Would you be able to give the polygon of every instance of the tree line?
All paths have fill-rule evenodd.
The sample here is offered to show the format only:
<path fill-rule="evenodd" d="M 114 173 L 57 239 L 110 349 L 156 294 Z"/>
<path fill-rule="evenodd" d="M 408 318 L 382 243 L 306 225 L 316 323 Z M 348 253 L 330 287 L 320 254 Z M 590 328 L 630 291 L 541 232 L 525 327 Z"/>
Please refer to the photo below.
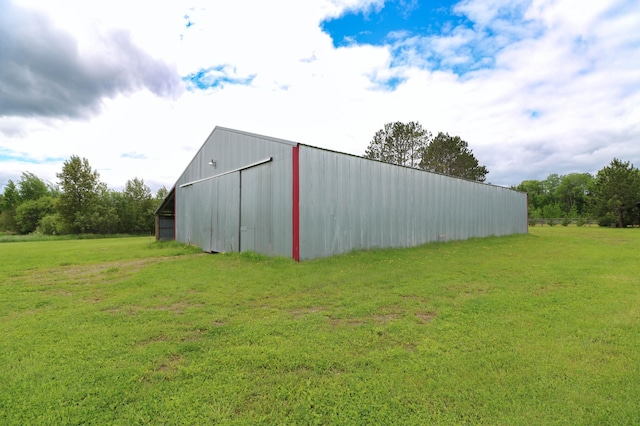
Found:
<path fill-rule="evenodd" d="M 24 234 L 39 232 L 43 234 L 78 234 L 82 233 L 101 234 L 150 234 L 154 232 L 155 225 L 154 210 L 167 193 L 167 189 L 163 187 L 153 196 L 150 189 L 142 179 L 135 178 L 126 182 L 123 192 L 108 189 L 106 184 L 100 181 L 99 173 L 92 169 L 87 159 L 72 155 L 63 165 L 61 172 L 56 174 L 60 185 L 46 183 L 31 172 L 23 172 L 18 182 L 9 181 L 0 197 L 0 230 Z"/>
<path fill-rule="evenodd" d="M 603 168 L 594 176 L 588 173 L 573 173 L 566 175 L 551 174 L 544 180 L 526 180 L 512 188 L 529 194 L 529 214 L 530 224 L 542 223 L 555 224 L 554 219 L 561 218 L 562 225 L 567 225 L 575 219 L 579 225 L 595 222 L 601 226 L 625 227 L 640 224 L 640 170 L 630 163 L 614 158 L 611 163 Z"/>

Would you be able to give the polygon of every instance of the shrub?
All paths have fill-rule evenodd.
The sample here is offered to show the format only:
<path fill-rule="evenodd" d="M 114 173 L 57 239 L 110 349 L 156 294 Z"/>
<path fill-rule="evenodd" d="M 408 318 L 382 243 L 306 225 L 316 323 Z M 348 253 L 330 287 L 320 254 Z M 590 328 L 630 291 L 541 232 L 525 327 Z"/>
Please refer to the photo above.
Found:
<path fill-rule="evenodd" d="M 15 219 L 20 233 L 27 234 L 33 232 L 37 229 L 39 223 L 42 218 L 52 213 L 55 209 L 54 205 L 55 201 L 53 197 L 45 196 L 35 200 L 28 200 L 17 206 Z"/>
<path fill-rule="evenodd" d="M 53 213 L 55 214 L 50 214 L 42 218 L 39 223 L 38 229 L 42 234 L 49 235 L 58 235 L 68 233 L 65 230 L 64 222 L 61 219 L 59 213 Z"/>
<path fill-rule="evenodd" d="M 604 227 L 606 227 L 617 226 L 618 222 L 618 218 L 615 214 L 611 213 L 607 213 L 607 214 L 600 216 L 597 220 L 598 225 Z"/>

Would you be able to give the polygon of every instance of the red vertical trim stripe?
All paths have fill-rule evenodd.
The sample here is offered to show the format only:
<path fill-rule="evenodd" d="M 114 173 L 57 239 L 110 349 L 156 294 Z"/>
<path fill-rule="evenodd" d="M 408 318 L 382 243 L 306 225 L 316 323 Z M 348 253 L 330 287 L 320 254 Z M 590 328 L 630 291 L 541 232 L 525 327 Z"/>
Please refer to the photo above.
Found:
<path fill-rule="evenodd" d="M 292 256 L 295 261 L 300 262 L 300 248 L 299 244 L 300 238 L 299 230 L 300 226 L 299 197 L 300 192 L 299 179 L 299 147 L 294 145 L 292 152 L 293 174 L 292 179 L 293 183 L 292 190 Z"/>

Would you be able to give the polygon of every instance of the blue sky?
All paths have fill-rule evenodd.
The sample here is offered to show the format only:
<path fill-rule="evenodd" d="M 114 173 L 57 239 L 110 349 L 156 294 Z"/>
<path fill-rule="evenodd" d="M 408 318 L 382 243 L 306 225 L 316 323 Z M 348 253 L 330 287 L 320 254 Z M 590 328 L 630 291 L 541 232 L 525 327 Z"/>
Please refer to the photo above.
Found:
<path fill-rule="evenodd" d="M 87 158 L 110 188 L 122 188 L 128 179 L 141 178 L 154 189 L 171 186 L 216 124 L 358 155 L 363 153 L 375 132 L 391 121 L 418 121 L 434 134 L 440 131 L 463 137 L 481 163 L 489 169 L 488 181 L 501 185 L 516 184 L 526 179 L 544 179 L 549 173 L 596 172 L 616 157 L 640 167 L 640 30 L 640 3 L 636 0 L 602 0 L 597 2 L 542 0 L 385 1 L 381 0 L 293 0 L 218 2 L 187 0 L 183 2 L 46 0 L 0 0 L 0 165 L 0 189 L 10 179 L 17 180 L 24 171 L 32 172 L 47 181 L 54 182 L 64 160 L 75 154 Z"/>
<path fill-rule="evenodd" d="M 347 10 L 338 17 L 329 17 L 321 22 L 321 29 L 330 35 L 336 48 L 358 45 L 387 46 L 392 56 L 391 67 L 411 64 L 433 71 L 452 72 L 460 76 L 482 69 L 495 67 L 495 56 L 502 49 L 527 37 L 535 37 L 543 33 L 538 22 L 525 18 L 526 8 L 522 2 L 515 1 L 501 4 L 493 10 L 488 20 L 473 19 L 469 11 L 472 2 L 441 1 L 413 1 L 395 0 L 361 9 Z M 397 86 L 399 79 L 395 78 L 391 85 Z"/>
<path fill-rule="evenodd" d="M 433 1 L 425 2 L 396 0 L 386 2 L 380 6 L 372 6 L 364 9 L 346 10 L 341 16 L 324 19 L 321 23 L 321 29 L 331 36 L 335 47 L 342 47 L 357 44 L 369 44 L 379 46 L 389 43 L 389 33 L 405 32 L 409 35 L 419 35 L 424 36 L 441 34 L 445 28 L 471 24 L 465 17 L 454 13 L 455 1 Z"/>
<path fill-rule="evenodd" d="M 250 85 L 256 75 L 244 76 L 238 76 L 235 69 L 231 66 L 227 65 L 216 65 L 188 74 L 181 78 L 185 83 L 188 90 L 202 90 L 222 88 L 226 85 Z"/>
<path fill-rule="evenodd" d="M 64 161 L 66 159 L 62 157 L 43 157 L 39 158 L 27 155 L 18 155 L 11 153 L 7 153 L 0 150 L 0 163 L 4 162 L 17 161 L 27 164 L 55 163 L 57 164 Z"/>

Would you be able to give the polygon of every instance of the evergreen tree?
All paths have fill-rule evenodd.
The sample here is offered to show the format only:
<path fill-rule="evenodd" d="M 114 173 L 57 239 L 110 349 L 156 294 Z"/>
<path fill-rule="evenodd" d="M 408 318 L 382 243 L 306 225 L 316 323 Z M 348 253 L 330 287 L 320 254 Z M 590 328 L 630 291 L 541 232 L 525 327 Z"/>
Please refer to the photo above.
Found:
<path fill-rule="evenodd" d="M 18 189 L 15 183 L 10 179 L 5 187 L 2 199 L 2 203 L 0 206 L 0 230 L 16 232 L 18 231 L 17 225 L 15 221 L 16 209 L 20 201 L 20 197 Z"/>
<path fill-rule="evenodd" d="M 425 149 L 419 167 L 424 170 L 481 182 L 485 181 L 488 171 L 486 167 L 479 165 L 478 161 L 468 147 L 468 143 L 457 136 L 451 136 L 445 133 L 439 132 L 438 134 Z"/>
<path fill-rule="evenodd" d="M 638 211 L 640 207 L 640 171 L 628 162 L 623 162 L 614 158 L 610 164 L 598 172 L 591 186 L 593 212 L 600 225 L 607 226 L 614 222 L 620 227 L 625 227 L 629 224 L 637 223 L 639 218 Z"/>

